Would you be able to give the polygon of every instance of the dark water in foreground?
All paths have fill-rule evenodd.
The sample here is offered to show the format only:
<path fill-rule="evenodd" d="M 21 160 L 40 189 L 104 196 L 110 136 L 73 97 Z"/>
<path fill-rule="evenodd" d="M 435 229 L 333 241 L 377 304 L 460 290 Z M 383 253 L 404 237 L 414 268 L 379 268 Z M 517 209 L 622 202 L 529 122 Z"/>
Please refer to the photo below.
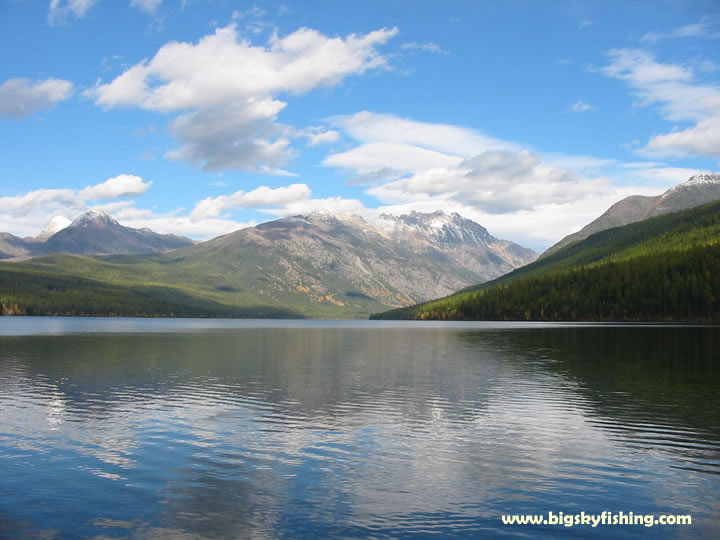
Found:
<path fill-rule="evenodd" d="M 720 328 L 349 322 L 188 321 L 0 318 L 0 537 L 153 537 L 184 538 L 438 536 L 720 537 Z M 692 526 L 504 526 L 502 514 L 547 513 L 691 514 Z"/>

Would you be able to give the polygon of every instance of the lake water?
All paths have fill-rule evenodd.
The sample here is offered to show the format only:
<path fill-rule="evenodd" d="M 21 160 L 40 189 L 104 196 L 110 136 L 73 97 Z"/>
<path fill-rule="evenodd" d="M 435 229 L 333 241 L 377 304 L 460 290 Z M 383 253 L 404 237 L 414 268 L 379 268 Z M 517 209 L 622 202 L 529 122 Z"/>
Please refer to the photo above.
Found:
<path fill-rule="evenodd" d="M 720 327 L 569 325 L 505 323 L 441 323 L 22 318 L 0 317 L 0 537 L 209 538 L 441 536 L 720 537 Z M 691 515 L 691 526 L 597 525 L 504 525 L 500 516 L 514 514 L 598 514 L 605 512 L 641 515 Z"/>

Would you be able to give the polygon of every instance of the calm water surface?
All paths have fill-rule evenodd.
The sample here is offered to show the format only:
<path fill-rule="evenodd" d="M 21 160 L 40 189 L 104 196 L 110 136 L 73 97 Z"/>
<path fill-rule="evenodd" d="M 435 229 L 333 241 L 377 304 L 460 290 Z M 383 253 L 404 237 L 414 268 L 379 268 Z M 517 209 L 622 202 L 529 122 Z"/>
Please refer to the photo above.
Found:
<path fill-rule="evenodd" d="M 517 324 L 10 318 L 0 317 L 0 537 L 206 538 L 439 536 L 720 537 L 720 327 L 696 327 Z M 503 526 L 502 514 L 580 513 L 691 514 L 691 527 Z"/>

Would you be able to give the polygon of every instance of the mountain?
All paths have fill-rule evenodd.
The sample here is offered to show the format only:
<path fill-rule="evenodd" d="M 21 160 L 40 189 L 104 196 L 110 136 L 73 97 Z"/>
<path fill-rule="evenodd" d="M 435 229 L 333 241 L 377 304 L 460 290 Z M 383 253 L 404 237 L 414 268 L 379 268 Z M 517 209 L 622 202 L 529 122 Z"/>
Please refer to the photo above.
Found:
<path fill-rule="evenodd" d="M 247 288 L 263 291 L 266 296 L 280 302 L 285 295 L 298 295 L 319 304 L 330 303 L 339 307 L 356 304 L 361 299 L 369 299 L 387 305 L 405 305 L 450 292 L 471 283 L 487 281 L 535 258 L 535 253 L 515 245 L 516 252 L 510 262 L 501 257 L 511 243 L 495 240 L 480 225 L 456 215 L 447 216 L 441 212 L 433 214 L 415 214 L 395 218 L 398 225 L 409 221 L 416 224 L 438 221 L 444 223 L 442 227 L 413 230 L 400 225 L 390 230 L 373 225 L 359 216 L 319 212 L 304 216 L 296 216 L 273 221 L 239 231 L 183 251 L 189 254 L 189 260 L 211 261 L 226 267 L 229 263 L 245 277 L 254 276 L 255 284 Z M 454 241 L 447 237 L 447 225 L 454 223 Z M 487 238 L 476 239 L 473 231 L 483 230 Z M 490 250 L 493 241 L 501 248 L 496 255 Z M 394 218 L 385 216 L 386 224 Z M 253 266 L 263 267 L 260 273 Z"/>
<path fill-rule="evenodd" d="M 37 237 L 21 238 L 8 233 L 0 233 L 0 259 L 25 258 L 55 253 L 99 255 L 163 252 L 193 244 L 193 241 L 187 238 L 168 234 L 159 234 L 147 229 L 135 229 L 123 226 L 103 211 L 92 210 L 81 215 L 72 222 L 63 216 L 55 216 Z"/>
<path fill-rule="evenodd" d="M 701 174 L 692 177 L 687 181 L 672 188 L 657 196 L 630 196 L 616 203 L 598 218 L 579 231 L 569 235 L 543 253 L 540 258 L 546 257 L 597 232 L 611 228 L 626 225 L 657 216 L 691 208 L 720 199 L 720 174 Z"/>
<path fill-rule="evenodd" d="M 83 214 L 47 239 L 39 250 L 43 253 L 63 253 L 100 255 L 105 254 L 122 254 L 163 252 L 193 244 L 190 239 L 173 235 L 155 233 L 147 229 L 136 229 L 123 226 L 103 211 L 96 211 L 92 210 Z"/>
<path fill-rule="evenodd" d="M 716 321 L 720 319 L 720 200 L 703 206 L 658 216 L 627 225 L 601 231 L 491 282 L 467 288 L 451 296 L 418 305 L 378 314 L 372 318 L 399 319 L 559 320 L 604 320 L 629 321 L 652 320 L 681 321 Z"/>
<path fill-rule="evenodd" d="M 38 242 L 44 242 L 46 241 L 55 234 L 69 226 L 73 222 L 63 216 L 57 215 L 59 216 L 54 216 L 45 228 L 34 240 Z"/>
<path fill-rule="evenodd" d="M 462 287 L 498 276 L 504 271 L 534 259 L 536 254 L 517 245 L 493 238 L 480 225 L 456 215 L 437 213 L 384 218 L 383 226 L 375 225 L 358 216 L 319 212 L 304 216 L 294 216 L 243 229 L 215 239 L 162 254 L 144 255 L 120 255 L 98 258 L 58 256 L 36 258 L 22 267 L 30 274 L 73 280 L 95 280 L 109 291 L 112 286 L 135 291 L 149 284 L 166 288 L 160 295 L 168 298 L 175 290 L 187 300 L 214 302 L 218 309 L 208 309 L 206 315 L 218 314 L 218 310 L 283 309 L 303 316 L 348 318 L 365 317 L 374 311 L 411 304 L 449 293 Z M 61 296 L 77 298 L 71 286 L 60 294 L 51 295 L 58 313 L 63 312 Z M 117 313 L 97 303 L 90 312 L 105 309 Z M 54 236 L 73 229 L 72 225 Z M 510 260 L 504 259 L 506 252 L 511 254 Z"/>
<path fill-rule="evenodd" d="M 5 259 L 25 256 L 31 253 L 31 248 L 26 240 L 9 233 L 0 233 L 0 259 Z"/>
<path fill-rule="evenodd" d="M 442 252 L 458 264 L 482 276 L 484 281 L 497 277 L 535 260 L 537 255 L 534 251 L 509 241 L 496 239 L 482 226 L 455 213 L 448 215 L 441 211 L 430 213 L 421 213 L 413 211 L 408 215 L 394 216 L 383 213 L 375 224 L 398 245 L 418 253 L 424 253 L 434 250 Z"/>

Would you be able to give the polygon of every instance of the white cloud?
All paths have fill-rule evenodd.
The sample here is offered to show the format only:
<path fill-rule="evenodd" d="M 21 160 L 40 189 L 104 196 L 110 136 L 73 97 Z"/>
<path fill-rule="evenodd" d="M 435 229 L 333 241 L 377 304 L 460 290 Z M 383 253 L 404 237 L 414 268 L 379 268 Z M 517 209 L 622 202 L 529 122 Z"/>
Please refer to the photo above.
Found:
<path fill-rule="evenodd" d="M 581 171 L 596 171 L 617 165 L 616 159 L 599 158 L 591 156 L 577 155 L 572 155 L 555 152 L 547 152 L 542 154 L 543 160 L 559 168 L 576 170 Z"/>
<path fill-rule="evenodd" d="M 273 189 L 266 186 L 261 186 L 249 192 L 238 191 L 230 195 L 226 195 L 205 199 L 197 203 L 191 213 L 192 220 L 196 221 L 211 218 L 219 218 L 224 211 L 235 208 L 246 208 L 251 207 L 256 208 L 267 207 L 286 204 L 309 198 L 311 193 L 310 188 L 305 184 L 293 184 L 288 186 Z"/>
<path fill-rule="evenodd" d="M 53 108 L 56 104 L 69 98 L 72 94 L 73 86 L 71 82 L 59 79 L 51 78 L 40 81 L 33 84 L 28 79 L 20 78 L 6 80 L 0 87 L 0 115 L 8 116 L 20 119 L 41 110 Z"/>
<path fill-rule="evenodd" d="M 120 175 L 103 182 L 80 190 L 68 189 L 45 189 L 31 191 L 21 195 L 0 197 L 0 231 L 25 236 L 35 236 L 49 221 L 55 215 L 75 217 L 89 209 L 88 201 L 115 199 L 122 197 L 141 195 L 152 183 L 143 181 L 140 177 L 131 175 Z M 130 205 L 131 201 L 119 201 L 120 206 Z"/>
<path fill-rule="evenodd" d="M 166 157 L 190 162 L 194 166 L 200 166 L 207 171 L 216 171 L 230 168 L 255 171 L 264 171 L 263 167 L 277 168 L 295 156 L 295 151 L 291 148 L 289 139 L 284 135 L 285 127 L 275 122 L 277 113 L 285 106 L 284 102 L 268 99 L 264 101 L 248 100 L 244 102 L 203 109 L 181 115 L 171 122 L 169 128 L 170 133 L 181 141 L 181 146 L 166 153 Z"/>
<path fill-rule="evenodd" d="M 251 226 L 256 225 L 256 221 L 241 222 L 230 219 L 208 218 L 194 221 L 190 216 L 173 213 L 158 214 L 149 210 L 136 208 L 131 204 L 122 207 L 118 206 L 101 205 L 94 208 L 105 210 L 123 225 L 135 228 L 149 228 L 155 232 L 163 234 L 174 234 L 198 240 L 207 240 Z"/>
<path fill-rule="evenodd" d="M 234 102 L 239 98 L 266 101 L 269 96 L 278 92 L 302 93 L 319 86 L 333 86 L 348 75 L 360 73 L 386 65 L 386 59 L 376 51 L 376 47 L 384 43 L 398 32 L 394 29 L 377 30 L 363 36 L 352 34 L 345 38 L 327 38 L 315 30 L 303 28 L 285 37 L 273 36 L 266 47 L 252 45 L 246 40 L 239 41 L 235 25 L 231 25 L 203 38 L 196 44 L 173 42 L 164 45 L 150 62 L 144 61 L 134 66 L 109 83 L 97 86 L 89 92 L 99 106 L 110 107 L 133 105 L 146 109 L 166 112 L 183 109 L 219 106 Z"/>
<path fill-rule="evenodd" d="M 667 33 L 659 32 L 648 32 L 640 38 L 643 41 L 653 43 L 665 39 L 670 39 L 692 37 L 701 37 L 705 36 L 714 37 L 719 37 L 714 34 L 710 34 L 710 26 L 707 20 L 697 23 L 691 24 L 676 28 Z"/>
<path fill-rule="evenodd" d="M 39 207 L 61 208 L 70 205 L 77 205 L 78 201 L 76 191 L 69 189 L 42 189 L 29 192 L 19 196 L 0 197 L 0 214 L 16 217 L 24 215 L 31 212 Z"/>
<path fill-rule="evenodd" d="M 161 47 L 152 59 L 139 62 L 109 83 L 97 85 L 86 93 L 100 106 L 107 108 L 130 106 L 167 113 L 185 111 L 171 123 L 171 131 L 180 141 L 180 147 L 168 154 L 172 158 L 186 160 L 210 170 L 226 168 L 261 171 L 263 166 L 275 169 L 294 155 L 286 137 L 287 127 L 277 123 L 277 114 L 288 104 L 276 98 L 278 94 L 300 94 L 318 87 L 333 87 L 347 76 L 385 67 L 388 60 L 376 50 L 397 33 L 397 29 L 380 29 L 364 35 L 351 34 L 344 38 L 329 38 L 312 29 L 302 28 L 284 37 L 273 35 L 265 46 L 252 45 L 248 40 L 239 38 L 235 25 L 231 24 L 199 40 L 197 44 L 172 42 Z"/>
<path fill-rule="evenodd" d="M 631 170 L 631 180 L 636 184 L 644 183 L 651 187 L 664 190 L 686 181 L 692 176 L 712 172 L 704 169 L 677 167 L 672 167 L 668 166 L 664 163 L 648 162 L 639 162 L 637 163 L 629 163 L 623 164 L 623 167 Z"/>
<path fill-rule="evenodd" d="M 457 166 L 463 161 L 463 157 L 450 155 L 437 151 L 406 143 L 381 141 L 362 144 L 347 151 L 330 155 L 323 161 L 324 165 L 344 168 L 356 174 L 365 175 L 377 173 L 377 171 L 390 169 L 403 173 L 440 167 L 450 167 Z"/>
<path fill-rule="evenodd" d="M 84 17 L 88 10 L 95 4 L 96 0 L 51 0 L 48 13 L 48 22 L 52 25 L 63 22 L 71 15 L 77 18 L 81 18 Z"/>
<path fill-rule="evenodd" d="M 377 213 L 375 210 L 366 208 L 362 202 L 356 199 L 348 199 L 341 197 L 332 197 L 328 198 L 316 199 L 310 198 L 300 199 L 287 203 L 283 206 L 259 210 L 263 212 L 278 217 L 285 217 L 297 215 L 307 215 L 314 212 L 330 212 L 346 214 L 356 214 L 366 217 L 373 216 Z"/>
<path fill-rule="evenodd" d="M 609 183 L 604 180 L 590 180 L 575 172 L 550 164 L 539 155 L 510 142 L 493 138 L 476 131 L 458 126 L 426 123 L 388 115 L 363 112 L 352 116 L 335 118 L 333 123 L 343 129 L 345 134 L 361 142 L 356 147 L 327 157 L 323 164 L 349 170 L 374 183 L 366 192 L 386 204 L 419 203 L 425 201 L 452 201 L 490 213 L 507 213 L 551 203 L 562 203 L 608 189 Z"/>
<path fill-rule="evenodd" d="M 532 209 L 545 204 L 560 204 L 580 199 L 586 196 L 609 191 L 611 187 L 607 180 L 600 179 L 590 180 L 573 171 L 567 171 L 542 162 L 537 154 L 524 150 L 520 152 L 498 151 L 488 151 L 466 160 L 454 168 L 431 169 L 417 173 L 412 176 L 369 188 L 368 192 L 384 202 L 398 202 L 427 200 L 438 198 L 463 204 L 488 213 L 508 213 Z"/>
<path fill-rule="evenodd" d="M 328 130 L 322 127 L 311 127 L 299 131 L 297 134 L 308 138 L 307 146 L 313 147 L 322 144 L 328 144 L 336 142 L 340 139 L 340 133 L 335 130 Z"/>
<path fill-rule="evenodd" d="M 578 101 L 570 106 L 570 110 L 574 112 L 583 112 L 594 109 L 594 107 L 588 104 L 583 102 L 582 100 L 578 100 Z"/>
<path fill-rule="evenodd" d="M 641 98 L 640 106 L 658 104 L 663 117 L 674 122 L 690 122 L 694 124 L 684 129 L 676 127 L 671 133 L 657 135 L 652 138 L 644 149 L 645 153 L 656 155 L 707 156 L 720 157 L 720 84 L 702 84 L 694 81 L 695 74 L 690 67 L 674 64 L 665 64 L 657 62 L 651 54 L 643 50 L 622 49 L 610 51 L 612 62 L 602 70 L 609 76 L 627 81 L 637 96 Z"/>
<path fill-rule="evenodd" d="M 720 110 L 716 114 L 699 122 L 693 127 L 663 135 L 658 135 L 651 138 L 646 147 L 649 152 L 664 155 L 687 156 L 709 156 L 720 158 Z"/>
<path fill-rule="evenodd" d="M 102 183 L 84 188 L 79 193 L 79 197 L 83 200 L 101 200 L 140 195 L 146 191 L 153 182 L 144 182 L 139 176 L 123 174 L 109 179 Z"/>
<path fill-rule="evenodd" d="M 436 44 L 432 42 L 421 43 L 413 42 L 408 42 L 402 44 L 402 49 L 407 50 L 418 50 L 431 53 L 447 55 L 449 53 Z"/>
<path fill-rule="evenodd" d="M 155 13 L 162 3 L 162 0 L 131 0 L 130 5 L 134 7 L 138 8 L 147 13 L 151 15 Z"/>
<path fill-rule="evenodd" d="M 364 111 L 350 116 L 337 116 L 332 119 L 332 123 L 343 130 L 347 135 L 362 143 L 379 141 L 411 144 L 420 147 L 433 149 L 447 154 L 468 157 L 490 150 L 521 150 L 520 145 L 488 136 L 477 130 L 454 125 L 422 122 L 387 114 L 381 114 Z"/>

